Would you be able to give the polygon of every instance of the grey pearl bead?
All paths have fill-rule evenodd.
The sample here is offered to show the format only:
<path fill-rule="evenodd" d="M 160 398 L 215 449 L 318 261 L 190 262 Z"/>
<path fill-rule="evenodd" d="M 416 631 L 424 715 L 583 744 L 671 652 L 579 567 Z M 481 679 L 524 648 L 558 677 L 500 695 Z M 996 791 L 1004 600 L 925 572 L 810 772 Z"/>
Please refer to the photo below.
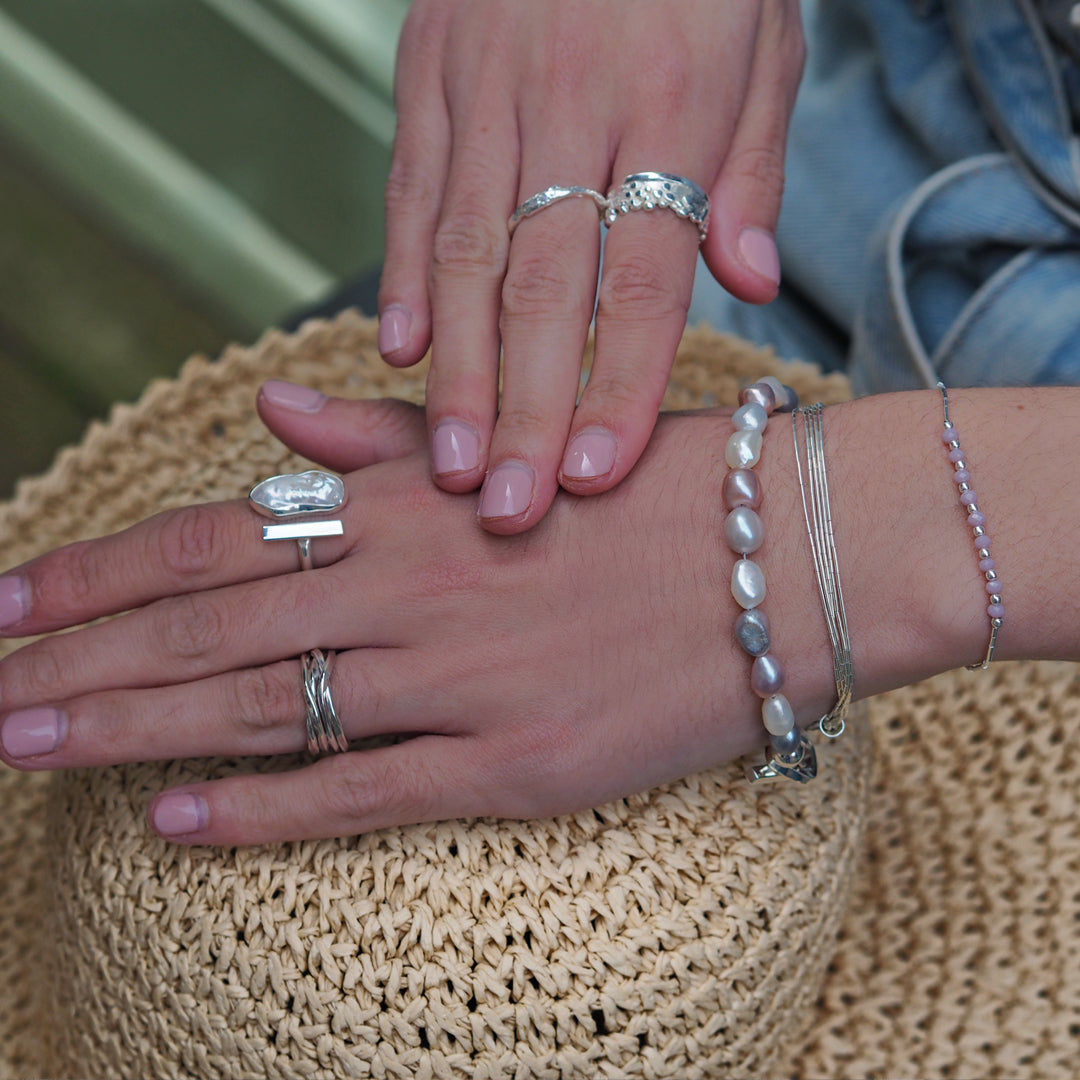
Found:
<path fill-rule="evenodd" d="M 782 689 L 784 682 L 784 673 L 780 662 L 770 654 L 760 655 L 754 662 L 751 671 L 751 684 L 753 691 L 762 698 L 766 698 L 778 693 Z"/>
<path fill-rule="evenodd" d="M 770 736 L 770 745 L 778 757 L 786 764 L 795 764 L 802 758 L 802 737 L 800 732 L 797 728 L 793 728 L 784 735 L 776 735 Z"/>
<path fill-rule="evenodd" d="M 729 547 L 738 554 L 749 554 L 754 552 L 761 546 L 764 537 L 762 521 L 755 511 L 745 506 L 740 506 L 733 509 L 727 516 L 725 523 L 725 538 Z"/>
<path fill-rule="evenodd" d="M 758 657 L 766 653 L 770 646 L 770 626 L 768 618 L 765 613 L 757 609 L 751 609 L 740 614 L 736 620 L 734 627 L 735 636 L 742 649 L 751 656 Z"/>

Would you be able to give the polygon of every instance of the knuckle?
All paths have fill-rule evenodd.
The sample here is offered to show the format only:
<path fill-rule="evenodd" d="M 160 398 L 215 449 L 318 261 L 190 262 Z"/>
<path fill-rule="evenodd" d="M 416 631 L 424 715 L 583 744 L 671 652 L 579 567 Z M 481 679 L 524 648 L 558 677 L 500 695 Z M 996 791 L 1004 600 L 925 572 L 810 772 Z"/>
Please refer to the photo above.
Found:
<path fill-rule="evenodd" d="M 50 574 L 47 583 L 49 605 L 64 609 L 81 609 L 88 600 L 100 595 L 103 576 L 100 551 L 91 541 L 75 543 L 56 555 L 60 563 L 54 573 Z"/>
<path fill-rule="evenodd" d="M 500 276 L 504 270 L 507 246 L 505 228 L 496 229 L 491 219 L 482 213 L 469 210 L 457 210 L 445 218 L 436 229 L 432 254 L 434 272 L 467 273 L 488 277 Z"/>
<path fill-rule="evenodd" d="M 749 183 L 757 191 L 763 191 L 771 197 L 778 197 L 784 192 L 785 174 L 783 154 L 778 148 L 764 146 L 743 149 L 736 152 L 730 164 L 731 173 L 738 179 Z"/>
<path fill-rule="evenodd" d="M 591 313 L 591 297 L 584 297 L 584 291 L 558 259 L 549 253 L 541 252 L 523 257 L 504 280 L 502 294 L 502 313 L 505 319 L 534 320 L 540 318 L 545 319 L 587 318 Z"/>
<path fill-rule="evenodd" d="M 158 545 L 162 564 L 168 572 L 176 578 L 182 579 L 202 577 L 216 565 L 218 547 L 218 523 L 214 514 L 209 507 L 196 506 L 165 515 L 158 533 Z"/>
<path fill-rule="evenodd" d="M 667 119 L 684 115 L 691 91 L 691 76 L 686 60 L 686 49 L 674 38 L 661 35 L 652 41 L 639 58 L 637 69 L 640 73 L 639 85 L 647 95 L 646 107 L 656 118 Z"/>
<path fill-rule="evenodd" d="M 433 785 L 417 770 L 398 763 L 393 754 L 382 754 L 375 768 L 359 764 L 355 754 L 326 760 L 320 797 L 324 800 L 323 811 L 334 820 L 347 822 L 357 830 L 364 828 L 368 822 L 393 818 L 412 821 L 425 819 L 434 811 L 436 802 L 432 790 Z"/>
<path fill-rule="evenodd" d="M 658 261 L 643 254 L 635 253 L 606 269 L 600 288 L 600 308 L 603 313 L 618 320 L 627 319 L 635 320 L 664 319 L 680 314 L 685 317 L 690 301 L 679 294 L 670 276 Z"/>
<path fill-rule="evenodd" d="M 393 215 L 407 212 L 416 206 L 429 207 L 437 205 L 440 189 L 434 180 L 432 170 L 419 167 L 419 162 L 414 160 L 404 136 L 399 134 L 398 140 L 395 144 L 394 157 L 384 188 L 384 197 L 387 213 Z"/>
<path fill-rule="evenodd" d="M 221 614 L 213 602 L 202 596 L 192 595 L 178 598 L 162 605 L 158 612 L 159 632 L 163 650 L 170 659 L 186 661 L 202 659 L 220 648 L 223 637 L 223 622 Z"/>
<path fill-rule="evenodd" d="M 231 704 L 232 719 L 248 731 L 258 733 L 277 729 L 284 721 L 293 722 L 303 711 L 301 684 L 293 663 L 285 662 L 270 667 L 247 669 L 238 673 L 234 684 Z"/>
<path fill-rule="evenodd" d="M 8 669 L 2 696 L 6 699 L 18 697 L 30 700 L 54 700 L 61 682 L 62 663 L 52 640 L 46 639 L 27 646 L 19 655 L 19 663 Z"/>
<path fill-rule="evenodd" d="M 607 372 L 589 382 L 589 403 L 592 410 L 606 416 L 619 417 L 636 416 L 645 402 L 656 408 L 660 402 L 653 403 L 649 387 L 640 372 L 620 368 Z"/>

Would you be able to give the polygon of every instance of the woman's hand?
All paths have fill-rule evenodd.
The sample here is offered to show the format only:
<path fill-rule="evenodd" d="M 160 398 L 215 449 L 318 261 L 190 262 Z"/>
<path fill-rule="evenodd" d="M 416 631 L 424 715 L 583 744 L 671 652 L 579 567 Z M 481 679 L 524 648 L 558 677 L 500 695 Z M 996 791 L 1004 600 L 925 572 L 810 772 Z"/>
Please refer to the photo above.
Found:
<path fill-rule="evenodd" d="M 504 534 L 530 529 L 546 514 L 559 485 L 580 496 L 608 490 L 628 475 L 650 437 L 690 299 L 698 246 L 697 228 L 667 211 L 625 214 L 613 225 L 604 249 L 592 376 L 577 406 L 582 353 L 596 298 L 600 235 L 595 204 L 586 199 L 566 199 L 522 222 L 510 240 L 506 222 L 514 207 L 551 185 L 586 186 L 604 193 L 633 171 L 659 171 L 687 176 L 710 194 L 713 212 L 703 258 L 720 283 L 743 300 L 761 304 L 775 297 L 780 277 L 773 235 L 779 210 L 787 125 L 802 67 L 803 47 L 797 0 L 668 0 L 415 0 L 401 36 L 397 72 L 398 127 L 387 191 L 387 244 L 380 298 L 380 350 L 392 365 L 412 365 L 434 340 L 426 408 L 435 481 L 448 492 L 480 491 L 479 514 L 485 529 Z M 504 358 L 501 407 L 498 398 L 500 347 Z"/>
<path fill-rule="evenodd" d="M 400 744 L 330 757 L 298 771 L 206 782 L 160 795 L 149 811 L 155 829 L 185 842 L 233 844 L 355 833 L 399 823 L 472 815 L 520 817 L 572 812 L 742 754 L 763 739 L 756 701 L 748 688 L 745 659 L 732 643 L 716 494 L 727 427 L 709 414 L 665 418 L 634 477 L 601 501 L 562 496 L 540 527 L 521 537 L 491 537 L 478 527 L 468 502 L 432 487 L 427 476 L 423 413 L 402 403 L 326 401 L 317 416 L 276 408 L 264 393 L 259 406 L 275 431 L 302 452 L 350 473 L 344 537 L 313 541 L 314 570 L 300 572 L 294 543 L 261 541 L 261 520 L 243 500 L 166 512 L 119 534 L 62 548 L 0 577 L 0 593 L 23 607 L 3 633 L 22 636 L 60 629 L 119 612 L 117 618 L 29 644 L 0 663 L 0 736 L 4 760 L 15 767 L 41 769 L 184 757 L 284 754 L 306 746 L 300 655 L 313 647 L 338 650 L 330 686 L 348 736 L 410 735 Z"/>

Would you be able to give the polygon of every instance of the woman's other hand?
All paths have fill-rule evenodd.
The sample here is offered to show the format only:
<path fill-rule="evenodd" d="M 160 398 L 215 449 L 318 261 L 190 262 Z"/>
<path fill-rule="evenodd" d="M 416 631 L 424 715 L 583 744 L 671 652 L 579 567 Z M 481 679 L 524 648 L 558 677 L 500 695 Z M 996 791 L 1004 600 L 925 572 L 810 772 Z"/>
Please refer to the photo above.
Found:
<path fill-rule="evenodd" d="M 605 193 L 631 172 L 652 171 L 685 175 L 711 196 L 712 216 L 703 258 L 720 283 L 743 300 L 761 304 L 775 297 L 780 275 L 773 235 L 780 205 L 787 125 L 802 67 L 803 45 L 797 0 L 667 0 L 415 0 L 401 36 L 397 73 L 398 128 L 387 190 L 387 248 L 379 305 L 381 352 L 392 365 L 412 365 L 433 344 L 427 413 L 435 481 L 448 492 L 481 490 L 478 510 L 483 527 L 500 534 L 527 531 L 545 516 L 559 485 L 580 496 L 605 491 L 622 480 L 638 460 L 652 430 L 689 303 L 698 247 L 697 228 L 666 210 L 625 214 L 611 227 L 597 290 L 601 232 L 593 201 L 568 198 L 521 222 L 511 238 L 506 223 L 514 208 L 551 185 L 584 186 Z M 582 352 L 598 294 L 595 364 L 578 403 Z M 503 390 L 498 400 L 501 349 Z"/>

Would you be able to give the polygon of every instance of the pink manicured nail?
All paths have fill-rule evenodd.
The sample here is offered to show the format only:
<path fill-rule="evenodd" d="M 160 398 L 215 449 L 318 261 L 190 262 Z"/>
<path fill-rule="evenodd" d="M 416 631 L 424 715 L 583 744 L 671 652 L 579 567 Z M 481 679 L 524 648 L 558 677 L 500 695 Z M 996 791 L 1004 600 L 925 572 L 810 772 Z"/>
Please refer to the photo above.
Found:
<path fill-rule="evenodd" d="M 0 630 L 19 622 L 26 616 L 28 608 L 28 588 L 26 580 L 16 575 L 0 576 Z"/>
<path fill-rule="evenodd" d="M 616 441 L 611 433 L 601 428 L 585 429 L 572 439 L 566 451 L 561 467 L 564 476 L 575 479 L 589 479 L 604 476 L 613 469 L 616 452 Z"/>
<path fill-rule="evenodd" d="M 158 798 L 152 805 L 150 811 L 150 821 L 156 832 L 166 837 L 187 835 L 204 829 L 208 821 L 208 805 L 202 797 L 188 793 L 166 793 Z"/>
<path fill-rule="evenodd" d="M 738 239 L 739 250 L 746 264 L 756 273 L 775 284 L 780 282 L 780 266 L 778 253 L 773 236 L 761 228 L 747 227 L 740 232 Z"/>
<path fill-rule="evenodd" d="M 326 403 L 328 397 L 315 389 L 280 380 L 269 380 L 262 385 L 261 392 L 267 401 L 274 405 L 294 411 L 309 413 L 318 413 Z"/>
<path fill-rule="evenodd" d="M 26 758 L 50 753 L 63 743 L 67 726 L 66 716 L 58 710 L 50 707 L 39 707 L 12 713 L 6 718 L 0 731 L 0 742 L 9 756 L 16 759 Z"/>
<path fill-rule="evenodd" d="M 529 509 L 533 495 L 534 476 L 531 468 L 521 462 L 509 461 L 501 464 L 486 478 L 479 502 L 478 516 L 487 519 L 519 516 Z"/>
<path fill-rule="evenodd" d="M 378 347 L 381 354 L 385 355 L 396 351 L 402 348 L 407 344 L 411 327 L 412 318 L 408 311 L 399 306 L 392 306 L 385 309 L 379 319 L 378 338 Z"/>
<path fill-rule="evenodd" d="M 470 471 L 476 468 L 479 463 L 480 440 L 477 432 L 471 427 L 458 420 L 447 420 L 439 423 L 434 430 L 432 441 L 432 452 L 433 470 L 437 476 Z"/>

